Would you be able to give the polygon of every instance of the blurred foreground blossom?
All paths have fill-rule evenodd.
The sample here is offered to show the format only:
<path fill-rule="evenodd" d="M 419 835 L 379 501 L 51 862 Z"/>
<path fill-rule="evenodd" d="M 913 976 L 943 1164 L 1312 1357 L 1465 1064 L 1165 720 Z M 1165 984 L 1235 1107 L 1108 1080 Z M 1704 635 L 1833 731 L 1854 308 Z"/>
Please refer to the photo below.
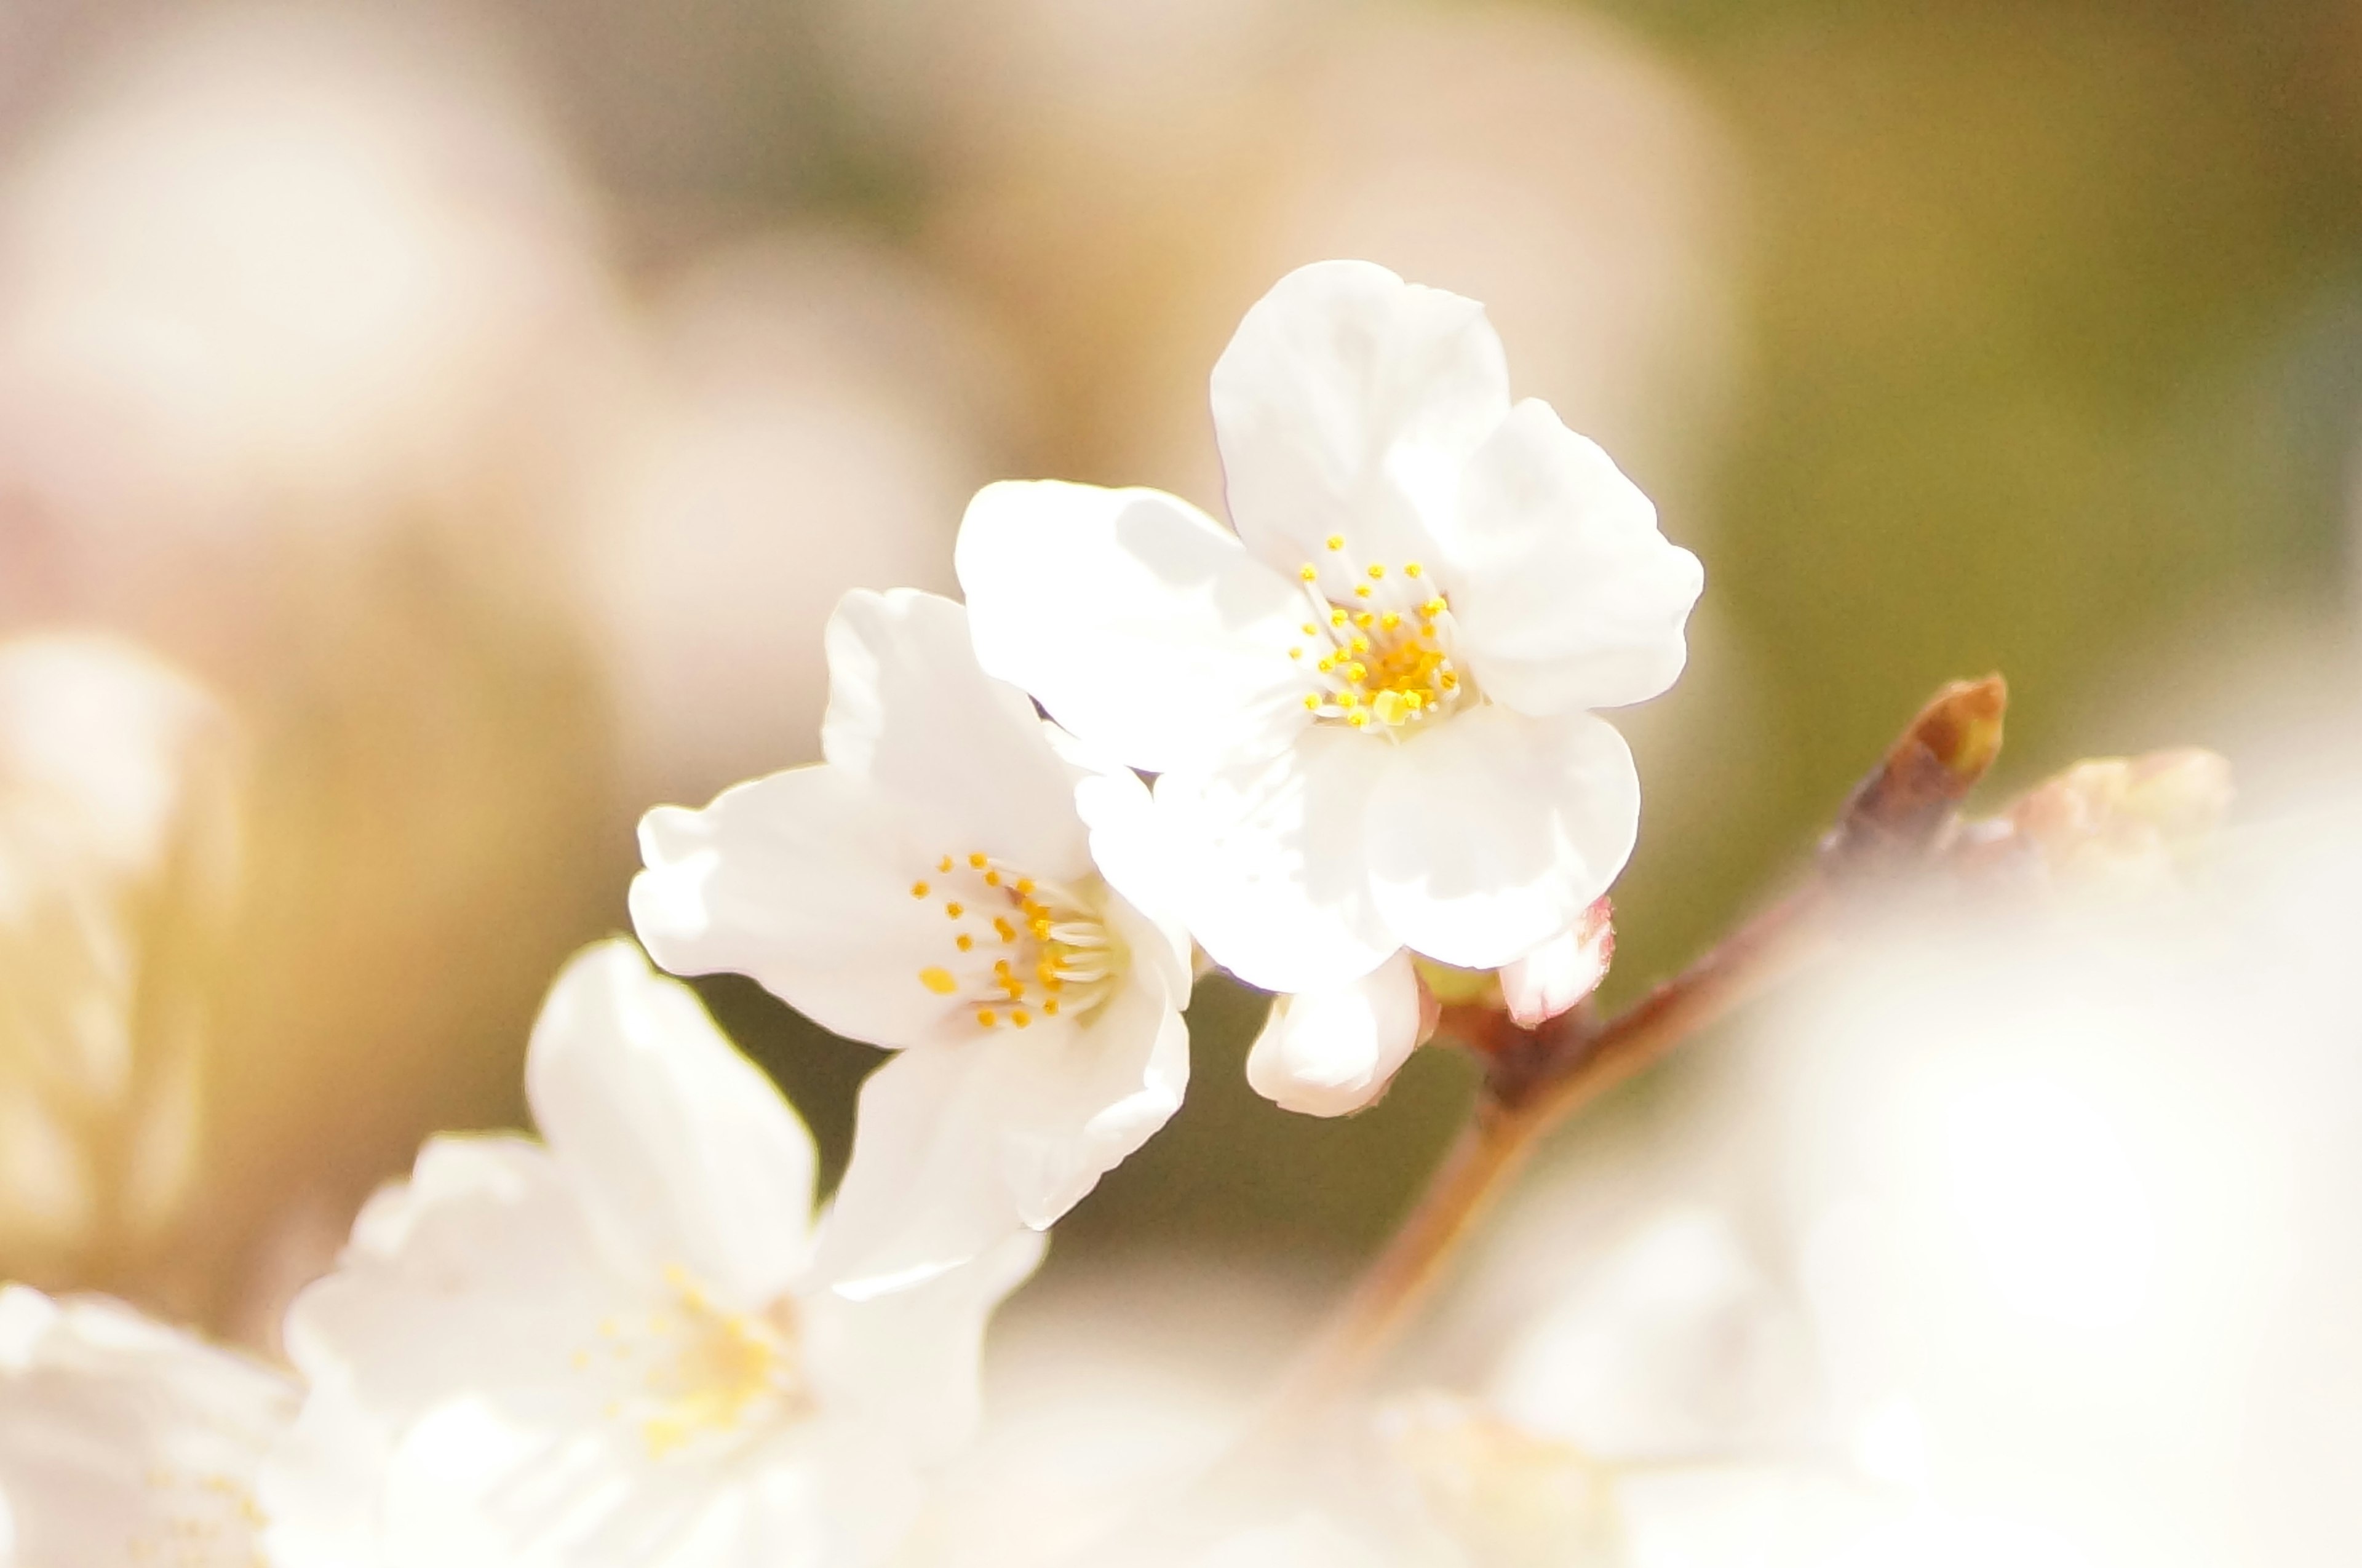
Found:
<path fill-rule="evenodd" d="M 208 693 L 170 667 L 130 646 L 96 635 L 48 635 L 0 644 L 0 1267 L 104 1280 L 132 1269 L 186 1197 L 198 1151 L 213 969 L 237 890 L 239 865 L 240 749 L 228 717 Z"/>
<path fill-rule="evenodd" d="M 546 1147 L 513 1138 L 438 1139 L 425 1146 L 412 1181 L 383 1192 L 363 1211 L 338 1272 L 304 1295 L 291 1314 L 288 1346 L 312 1389 L 295 1440 L 275 1458 L 263 1484 L 271 1561 L 292 1568 L 381 1562 L 403 1568 L 562 1564 L 843 1564 L 870 1562 L 890 1548 L 917 1505 L 920 1473 L 966 1443 L 977 1420 L 976 1364 L 986 1317 L 1040 1256 L 1036 1238 L 1014 1238 L 972 1265 L 877 1304 L 847 1302 L 812 1275 L 812 1143 L 792 1109 L 719 1033 L 688 988 L 656 974 L 626 942 L 590 948 L 560 976 L 532 1038 L 526 1085 Z"/>
<path fill-rule="evenodd" d="M 641 827 L 646 865 L 631 893 L 635 927 L 657 961 L 680 973 L 745 972 L 829 1029 L 902 1051 L 864 1086 L 853 1160 L 839 1196 L 824 1266 L 844 1290 L 886 1290 L 966 1262 L 1018 1228 L 1047 1228 L 1173 1115 L 1188 1080 L 1187 1033 L 1180 1012 L 1192 985 L 1187 936 L 1167 914 L 1171 872 L 1154 834 L 1148 795 L 1133 774 L 1062 751 L 1023 695 L 979 669 L 962 608 L 934 595 L 849 593 L 827 628 L 832 701 L 822 735 L 827 762 L 734 787 L 701 812 L 659 807 Z"/>
<path fill-rule="evenodd" d="M 148 1320 L 118 1303 L 96 1297 L 55 1301 L 22 1286 L 0 1288 L 0 1561 L 15 1565 L 72 1564 L 77 1568 L 247 1568 L 256 1562 L 259 1517 L 254 1496 L 259 1465 L 294 1415 L 298 1393 L 284 1375 Z"/>
<path fill-rule="evenodd" d="M 1511 404 L 1501 346 L 1476 304 L 1360 262 L 1328 262 L 1294 272 L 1250 312 L 1213 373 L 1213 404 L 1237 535 L 1162 492 L 1047 484 L 990 486 L 969 509 L 956 558 L 986 668 L 1021 685 L 1087 741 L 1153 772 L 1160 824 L 1175 843 L 1184 918 L 1212 956 L 1250 983 L 1292 993 L 1385 988 L 1366 1011 L 1393 1021 L 1378 1055 L 1399 1061 L 1417 1020 L 1384 963 L 1401 947 L 1471 969 L 1508 965 L 1574 928 L 1623 867 L 1637 834 L 1639 786 L 1628 748 L 1593 709 L 1640 702 L 1671 686 L 1686 657 L 1682 627 L 1703 583 L 1696 558 L 1661 538 L 1647 498 L 1538 400 Z"/>

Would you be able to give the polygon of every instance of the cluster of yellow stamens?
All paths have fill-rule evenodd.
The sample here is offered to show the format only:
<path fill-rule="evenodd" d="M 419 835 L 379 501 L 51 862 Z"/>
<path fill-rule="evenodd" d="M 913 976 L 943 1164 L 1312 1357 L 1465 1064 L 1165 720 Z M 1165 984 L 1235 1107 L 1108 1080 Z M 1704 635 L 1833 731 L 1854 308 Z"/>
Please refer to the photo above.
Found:
<path fill-rule="evenodd" d="M 190 1474 L 158 1465 L 144 1475 L 148 1490 L 162 1495 L 158 1510 L 164 1517 L 141 1520 L 150 1528 L 124 1541 L 126 1556 L 143 1568 L 243 1568 L 261 1562 L 251 1544 L 252 1537 L 267 1521 L 246 1484 L 218 1473 Z"/>
<path fill-rule="evenodd" d="M 688 1273 L 675 1264 L 665 1272 L 673 1300 L 668 1309 L 601 1321 L 598 1346 L 576 1351 L 572 1359 L 578 1371 L 621 1367 L 634 1373 L 627 1393 L 604 1406 L 608 1419 L 636 1421 L 651 1457 L 660 1459 L 702 1437 L 723 1436 L 762 1420 L 792 1419 L 807 1411 L 811 1397 L 802 1375 L 797 1320 L 787 1302 L 760 1314 L 730 1310 L 714 1302 Z"/>
<path fill-rule="evenodd" d="M 1416 561 L 1404 563 L 1391 578 L 1385 564 L 1374 562 L 1351 576 L 1350 604 L 1323 596 L 1319 585 L 1324 574 L 1316 563 L 1304 563 L 1298 574 L 1314 601 L 1316 616 L 1299 628 L 1310 643 L 1291 647 L 1290 657 L 1303 659 L 1310 653 L 1318 687 L 1303 698 L 1306 709 L 1322 719 L 1389 734 L 1449 711 L 1465 693 L 1464 680 L 1453 663 L 1449 603 L 1427 585 L 1424 568 Z M 1330 535 L 1324 543 L 1330 553 L 1341 556 L 1346 547 L 1342 535 Z"/>
<path fill-rule="evenodd" d="M 954 925 L 952 962 L 921 968 L 917 979 L 933 995 L 964 999 L 979 1028 L 1029 1028 L 1038 1017 L 1076 1016 L 1090 1011 L 1111 988 L 1122 964 L 1120 947 L 1090 900 L 1074 889 L 1014 873 L 980 851 L 961 858 L 944 855 L 933 869 L 959 896 L 943 898 L 943 910 Z M 936 883 L 923 877 L 910 885 L 911 897 L 924 900 L 938 895 Z"/>

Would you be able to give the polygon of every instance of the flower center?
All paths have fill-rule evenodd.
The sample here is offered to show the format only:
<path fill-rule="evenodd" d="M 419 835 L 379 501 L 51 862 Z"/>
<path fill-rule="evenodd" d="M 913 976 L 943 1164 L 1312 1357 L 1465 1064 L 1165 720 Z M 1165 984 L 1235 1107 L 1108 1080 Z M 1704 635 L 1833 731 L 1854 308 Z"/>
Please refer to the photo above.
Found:
<path fill-rule="evenodd" d="M 129 1562 L 162 1568 L 249 1568 L 261 1561 L 253 1541 L 266 1521 L 248 1485 L 235 1477 L 216 1473 L 192 1474 L 159 1466 L 144 1477 L 149 1491 L 159 1496 L 148 1528 L 125 1542 Z"/>
<path fill-rule="evenodd" d="M 1453 625 L 1448 601 L 1427 581 L 1423 567 L 1414 560 L 1392 570 L 1376 561 L 1350 573 L 1346 602 L 1325 595 L 1321 568 L 1308 561 L 1297 572 L 1315 614 L 1299 628 L 1308 642 L 1290 648 L 1290 657 L 1308 661 L 1315 688 L 1303 698 L 1306 708 L 1320 721 L 1368 730 L 1399 740 L 1413 727 L 1443 716 L 1472 694 L 1452 657 Z M 1342 567 L 1343 536 L 1330 536 L 1326 546 Z"/>
<path fill-rule="evenodd" d="M 1113 993 L 1129 960 L 1123 946 L 1103 918 L 1096 878 L 1080 889 L 1021 875 L 980 851 L 962 856 L 944 856 L 909 889 L 915 900 L 939 900 L 950 923 L 944 962 L 922 967 L 916 977 L 922 988 L 966 1011 L 978 1029 L 1029 1028 L 1038 1018 L 1086 1019 Z"/>
<path fill-rule="evenodd" d="M 579 1371 L 603 1365 L 626 1374 L 625 1388 L 605 1407 L 609 1418 L 636 1424 L 651 1457 L 659 1460 L 704 1437 L 726 1436 L 749 1427 L 795 1419 L 810 1410 L 811 1397 L 802 1373 L 798 1325 L 791 1305 L 784 1300 L 760 1313 L 728 1310 L 713 1301 L 687 1271 L 674 1264 L 666 1270 L 669 1303 L 643 1316 L 610 1318 L 599 1325 L 600 1349 L 577 1351 L 573 1360 Z"/>

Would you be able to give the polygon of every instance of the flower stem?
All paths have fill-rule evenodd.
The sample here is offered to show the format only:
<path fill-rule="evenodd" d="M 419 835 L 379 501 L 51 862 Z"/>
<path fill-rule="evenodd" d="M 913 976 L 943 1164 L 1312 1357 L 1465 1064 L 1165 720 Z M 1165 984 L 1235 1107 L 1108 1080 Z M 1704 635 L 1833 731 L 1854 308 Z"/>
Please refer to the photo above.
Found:
<path fill-rule="evenodd" d="M 1418 1203 L 1279 1390 L 1266 1422 L 1246 1447 L 1265 1452 L 1354 1391 L 1428 1299 L 1457 1249 L 1549 1131 L 1810 958 L 1828 943 L 1834 915 L 1859 883 L 1923 867 L 1945 849 L 1960 802 L 1998 753 L 2005 690 L 1998 676 L 1940 690 L 1848 800 L 1803 885 L 1747 921 L 1694 963 L 1619 1014 L 1604 1021 L 1584 1006 L 1529 1032 L 1485 1007 L 1447 1007 L 1440 1024 L 1486 1062 L 1486 1079 L 1471 1121 Z"/>

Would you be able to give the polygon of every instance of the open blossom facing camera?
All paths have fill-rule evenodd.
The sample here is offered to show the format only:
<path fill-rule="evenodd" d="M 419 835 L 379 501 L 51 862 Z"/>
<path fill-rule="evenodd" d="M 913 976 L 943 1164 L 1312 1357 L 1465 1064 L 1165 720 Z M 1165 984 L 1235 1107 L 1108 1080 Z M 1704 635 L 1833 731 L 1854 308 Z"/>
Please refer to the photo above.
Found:
<path fill-rule="evenodd" d="M 1401 947 L 1469 969 L 1508 966 L 1574 929 L 1627 862 L 1638 829 L 1639 787 L 1628 748 L 1595 710 L 1637 702 L 1664 691 L 1684 665 L 1684 622 L 1703 583 L 1696 558 L 1661 537 L 1650 504 L 1599 449 L 1536 400 L 1512 403 L 1501 347 L 1477 304 L 1361 262 L 1336 261 L 1297 271 L 1251 310 L 1212 374 L 1212 407 L 1236 534 L 1166 493 L 1046 482 L 994 484 L 973 502 L 958 540 L 957 565 L 985 668 L 1027 690 L 1082 739 L 1160 777 L 1154 800 L 1182 874 L 1175 891 L 1188 927 L 1213 957 L 1248 982 L 1284 992 L 1321 993 L 1365 983 Z M 1378 1055 L 1407 1052 L 1408 1040 L 1386 1039 Z M 1363 1010 L 1402 1015 L 1382 997 Z"/>
<path fill-rule="evenodd" d="M 288 1320 L 289 1351 L 313 1387 L 296 1432 L 264 1474 L 270 1561 L 292 1568 L 814 1568 L 873 1561 L 891 1546 L 914 1506 L 921 1471 L 965 1442 L 976 1420 L 977 1364 L 985 1318 L 1039 1257 L 1038 1239 L 1017 1237 L 970 1266 L 880 1302 L 854 1303 L 811 1281 L 813 1151 L 808 1133 L 774 1087 L 720 1035 L 693 996 L 618 941 L 587 950 L 557 981 L 530 1043 L 526 1090 L 547 1146 L 513 1137 L 441 1138 L 427 1143 L 410 1182 L 384 1191 L 363 1210 L 338 1271 L 301 1297 Z"/>
<path fill-rule="evenodd" d="M 253 1568 L 261 1518 L 255 1497 L 257 1471 L 293 1415 L 297 1393 L 286 1377 L 98 1297 L 55 1301 L 25 1286 L 0 1287 L 0 1562 L 23 1568 Z"/>
<path fill-rule="evenodd" d="M 1086 766 L 1019 691 L 979 668 L 959 604 L 907 590 L 847 594 L 826 631 L 832 692 L 822 735 L 826 762 L 734 787 L 701 812 L 661 807 L 641 825 L 646 867 L 631 892 L 635 925 L 652 955 L 676 973 L 744 972 L 830 1030 L 903 1052 L 864 1086 L 854 1152 L 821 1265 L 849 1294 L 895 1288 L 970 1259 L 1017 1228 L 1046 1228 L 1171 1117 L 1187 1085 L 1187 1040 L 1180 1011 L 1192 985 L 1187 935 L 1161 912 L 1167 878 L 1147 790 L 1124 767 Z"/>

